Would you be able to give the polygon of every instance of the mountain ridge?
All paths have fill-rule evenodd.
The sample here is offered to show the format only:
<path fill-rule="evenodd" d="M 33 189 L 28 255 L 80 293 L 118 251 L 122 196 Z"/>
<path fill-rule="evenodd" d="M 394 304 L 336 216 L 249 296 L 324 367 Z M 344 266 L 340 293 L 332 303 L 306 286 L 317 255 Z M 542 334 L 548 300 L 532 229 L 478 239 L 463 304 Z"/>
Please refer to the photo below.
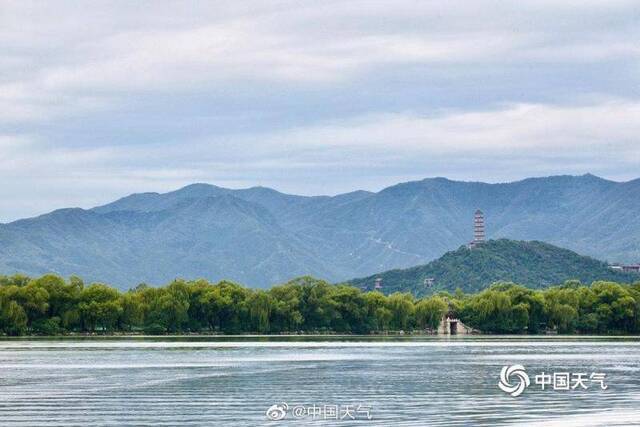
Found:
<path fill-rule="evenodd" d="M 178 277 L 237 280 L 250 286 L 266 287 L 305 273 L 336 281 L 365 276 L 390 269 L 424 264 L 471 240 L 472 214 L 478 207 L 485 212 L 489 237 L 544 241 L 604 260 L 624 262 L 640 262 L 640 179 L 624 182 L 609 181 L 592 175 L 527 178 L 509 183 L 490 183 L 455 181 L 440 177 L 400 183 L 375 192 L 361 190 L 332 196 L 297 196 L 261 186 L 235 190 L 202 183 L 192 184 L 167 193 L 135 193 L 92 209 L 66 208 L 35 217 L 0 225 L 0 272 L 39 274 L 51 271 L 67 275 L 80 274 L 90 280 L 109 282 L 121 287 L 134 286 L 139 282 L 159 284 Z"/>

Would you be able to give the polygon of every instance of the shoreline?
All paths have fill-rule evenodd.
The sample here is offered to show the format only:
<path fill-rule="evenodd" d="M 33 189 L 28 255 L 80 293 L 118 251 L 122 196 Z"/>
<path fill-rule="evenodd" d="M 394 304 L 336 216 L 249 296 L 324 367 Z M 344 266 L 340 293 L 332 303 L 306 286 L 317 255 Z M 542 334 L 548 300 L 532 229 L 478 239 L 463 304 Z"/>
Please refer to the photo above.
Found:
<path fill-rule="evenodd" d="M 227 341 L 233 339 L 247 340 L 254 339 L 278 341 L 278 340 L 295 342 L 297 338 L 310 341 L 319 340 L 338 339 L 360 341 L 382 341 L 386 340 L 405 341 L 416 341 L 420 340 L 435 341 L 512 340 L 528 340 L 549 341 L 587 339 L 600 340 L 631 340 L 640 339 L 640 335 L 609 335 L 579 334 L 540 334 L 536 335 L 514 334 L 463 334 L 459 335 L 427 334 L 396 334 L 380 335 L 346 334 L 290 334 L 286 335 L 278 334 L 171 334 L 157 335 L 135 334 L 69 334 L 65 335 L 33 335 L 11 336 L 0 336 L 0 341 L 56 340 L 72 340 L 76 339 L 83 340 L 157 340 L 200 340 L 209 339 L 218 341 Z"/>

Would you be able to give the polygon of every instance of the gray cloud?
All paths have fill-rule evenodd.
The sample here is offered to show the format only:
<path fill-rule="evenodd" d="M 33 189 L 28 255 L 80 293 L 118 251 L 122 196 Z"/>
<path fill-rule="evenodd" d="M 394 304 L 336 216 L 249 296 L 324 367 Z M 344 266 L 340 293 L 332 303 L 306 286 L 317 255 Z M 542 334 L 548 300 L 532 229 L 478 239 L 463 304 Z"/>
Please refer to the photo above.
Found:
<path fill-rule="evenodd" d="M 461 179 L 506 180 L 532 175 L 593 172 L 617 179 L 633 178 L 638 164 L 639 82 L 639 6 L 635 1 L 413 2 L 282 2 L 95 2 L 90 9 L 73 2 L 6 2 L 0 15 L 0 169 L 0 198 L 12 201 L 0 210 L 0 222 L 69 205 L 90 206 L 133 191 L 167 190 L 197 180 L 232 186 L 271 185 L 283 190 L 307 194 L 346 191 L 358 188 L 376 189 L 396 181 L 438 175 Z"/>

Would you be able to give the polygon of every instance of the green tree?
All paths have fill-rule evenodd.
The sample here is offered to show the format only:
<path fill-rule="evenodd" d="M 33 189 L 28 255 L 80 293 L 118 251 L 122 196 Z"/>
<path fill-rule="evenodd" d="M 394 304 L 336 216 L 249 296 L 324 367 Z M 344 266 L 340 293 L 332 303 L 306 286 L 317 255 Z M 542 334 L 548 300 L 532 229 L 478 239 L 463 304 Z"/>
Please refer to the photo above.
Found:
<path fill-rule="evenodd" d="M 412 295 L 407 293 L 394 293 L 388 297 L 388 303 L 387 305 L 392 315 L 391 320 L 391 328 L 395 330 L 405 330 L 412 326 L 412 322 L 414 313 L 414 299 Z"/>
<path fill-rule="evenodd" d="M 438 296 L 433 296 L 433 297 L 421 299 L 415 306 L 415 315 L 417 324 L 422 329 L 429 329 L 436 330 L 449 308 L 448 303 L 442 298 Z"/>
<path fill-rule="evenodd" d="M 157 301 L 155 308 L 159 313 L 157 317 L 161 319 L 163 325 L 168 331 L 173 332 L 183 331 L 188 319 L 189 299 L 189 291 L 185 281 L 178 280 L 173 282 L 164 289 Z"/>
<path fill-rule="evenodd" d="M 378 331 L 386 331 L 389 329 L 392 316 L 392 311 L 388 308 L 387 297 L 383 294 L 374 290 L 374 292 L 368 292 L 364 294 L 364 299 L 367 310 L 367 320 L 369 330 Z"/>
<path fill-rule="evenodd" d="M 80 317 L 80 321 L 84 330 L 92 332 L 98 329 L 105 331 L 111 331 L 115 329 L 122 311 L 119 292 L 115 289 L 108 287 L 107 285 L 96 283 L 82 290 L 80 294 L 80 302 L 78 306 Z"/>
<path fill-rule="evenodd" d="M 8 300 L 4 299 L 0 299 L 0 327 L 5 334 L 12 335 L 23 335 L 27 330 L 27 316 L 23 308 L 16 301 Z"/>
<path fill-rule="evenodd" d="M 261 290 L 252 293 L 247 300 L 247 304 L 251 321 L 251 329 L 261 333 L 266 333 L 270 331 L 270 319 L 274 304 L 274 303 L 269 293 Z"/>

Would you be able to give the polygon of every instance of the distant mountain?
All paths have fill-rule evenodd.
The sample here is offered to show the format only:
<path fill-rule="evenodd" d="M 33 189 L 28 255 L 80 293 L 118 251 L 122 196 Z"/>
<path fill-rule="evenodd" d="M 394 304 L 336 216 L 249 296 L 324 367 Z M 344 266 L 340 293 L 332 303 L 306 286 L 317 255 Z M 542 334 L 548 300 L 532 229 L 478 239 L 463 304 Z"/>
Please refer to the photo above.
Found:
<path fill-rule="evenodd" d="M 395 185 L 376 193 L 360 191 L 334 196 L 305 197 L 285 194 L 263 187 L 234 190 L 203 184 L 193 184 L 173 192 L 133 194 L 109 204 L 91 209 L 63 209 L 37 217 L 0 225 L 0 273 L 22 272 L 36 274 L 53 271 L 63 275 L 78 274 L 89 280 L 105 281 L 124 288 L 143 282 L 161 284 L 178 277 L 237 280 L 250 286 L 265 287 L 306 273 L 334 281 L 366 276 L 381 271 L 424 264 L 470 240 L 473 213 L 478 207 L 485 212 L 488 237 L 545 241 L 608 261 L 640 262 L 640 180 L 618 183 L 589 175 L 536 178 L 503 184 L 452 181 L 441 177 Z"/>
<path fill-rule="evenodd" d="M 589 284 L 597 280 L 608 280 L 629 283 L 640 280 L 640 275 L 633 273 L 625 273 L 612 270 L 606 263 L 545 243 L 537 241 L 528 242 L 501 239 L 489 241 L 473 249 L 463 246 L 427 264 L 406 269 L 391 270 L 364 278 L 349 280 L 350 284 L 369 290 L 373 290 L 378 279 L 384 293 L 400 292 L 409 292 L 419 295 L 429 294 L 444 290 L 453 292 L 458 288 L 466 292 L 477 292 L 498 281 L 514 282 L 532 288 L 540 288 L 574 279 Z"/>

